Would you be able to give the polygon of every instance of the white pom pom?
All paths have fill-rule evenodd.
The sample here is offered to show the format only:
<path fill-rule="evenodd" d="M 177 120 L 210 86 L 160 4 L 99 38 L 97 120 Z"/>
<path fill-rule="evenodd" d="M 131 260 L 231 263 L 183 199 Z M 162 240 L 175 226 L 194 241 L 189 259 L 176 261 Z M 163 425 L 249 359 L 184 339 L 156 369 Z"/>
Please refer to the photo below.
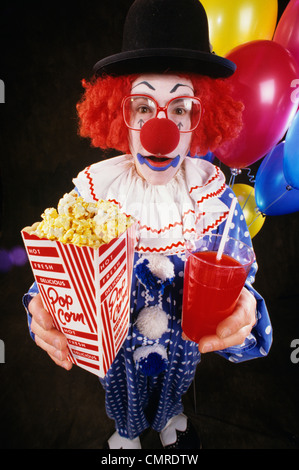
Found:
<path fill-rule="evenodd" d="M 151 272 L 157 277 L 163 281 L 167 279 L 175 277 L 174 276 L 174 266 L 167 256 L 162 255 L 158 254 L 151 254 L 146 256 L 146 258 L 149 262 L 148 266 Z"/>
<path fill-rule="evenodd" d="M 167 331 L 168 327 L 168 318 L 166 313 L 156 305 L 151 307 L 147 307 L 141 310 L 137 318 L 136 325 L 141 334 L 142 334 L 150 339 L 158 339 Z"/>

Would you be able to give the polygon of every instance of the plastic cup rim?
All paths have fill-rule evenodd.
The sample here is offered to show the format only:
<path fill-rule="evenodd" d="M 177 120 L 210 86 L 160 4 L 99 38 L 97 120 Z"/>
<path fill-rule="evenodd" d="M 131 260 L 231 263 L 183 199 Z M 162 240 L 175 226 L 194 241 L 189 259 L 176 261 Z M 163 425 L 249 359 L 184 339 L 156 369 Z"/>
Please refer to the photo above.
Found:
<path fill-rule="evenodd" d="M 236 269 L 245 268 L 252 265 L 255 262 L 256 258 L 255 253 L 253 247 L 244 242 L 233 237 L 228 236 L 227 240 L 231 239 L 232 240 L 241 244 L 248 248 L 252 253 L 252 259 L 249 261 L 243 264 L 240 263 L 240 266 L 225 266 L 221 265 L 221 269 Z M 201 252 L 214 251 L 215 253 L 218 251 L 212 250 L 200 250 L 196 251 L 186 248 L 186 252 L 190 255 L 195 255 L 193 254 L 199 251 Z M 216 238 L 223 236 L 220 234 L 212 234 L 210 235 L 205 235 L 196 240 L 197 241 L 201 239 L 201 238 L 210 237 L 218 237 Z M 217 267 L 216 263 L 213 263 L 206 260 L 201 260 L 201 262 L 208 265 Z M 231 256 L 236 261 L 240 262 L 240 261 Z"/>

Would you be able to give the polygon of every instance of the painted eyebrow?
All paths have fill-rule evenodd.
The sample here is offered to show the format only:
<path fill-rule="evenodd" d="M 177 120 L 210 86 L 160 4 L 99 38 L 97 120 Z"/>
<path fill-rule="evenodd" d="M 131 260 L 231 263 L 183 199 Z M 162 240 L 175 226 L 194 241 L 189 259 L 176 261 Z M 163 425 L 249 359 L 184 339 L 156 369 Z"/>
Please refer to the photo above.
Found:
<path fill-rule="evenodd" d="M 178 88 L 182 86 L 182 87 L 186 87 L 190 88 L 194 93 L 194 90 L 188 85 L 177 83 L 179 84 L 176 84 L 170 92 L 170 93 L 174 93 Z"/>
<path fill-rule="evenodd" d="M 155 91 L 155 89 L 151 84 L 146 81 L 142 81 L 144 82 L 141 82 L 135 85 L 132 89 L 137 87 L 138 86 L 142 84 L 144 84 L 150 88 L 150 89 Z"/>

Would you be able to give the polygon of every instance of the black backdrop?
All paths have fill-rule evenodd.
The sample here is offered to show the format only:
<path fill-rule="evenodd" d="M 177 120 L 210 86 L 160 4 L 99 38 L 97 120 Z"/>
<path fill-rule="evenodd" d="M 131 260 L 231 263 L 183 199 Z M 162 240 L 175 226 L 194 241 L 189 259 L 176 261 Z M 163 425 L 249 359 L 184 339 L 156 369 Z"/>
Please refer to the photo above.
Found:
<path fill-rule="evenodd" d="M 1 198 L 0 248 L 8 249 L 21 243 L 20 232 L 21 228 L 39 219 L 45 207 L 55 206 L 60 196 L 72 188 L 72 178 L 87 165 L 106 157 L 100 150 L 90 148 L 89 141 L 78 138 L 75 106 L 82 93 L 81 80 L 91 75 L 91 68 L 96 61 L 120 50 L 123 20 L 132 0 L 101 0 L 92 2 L 8 2 L 0 7 L 0 36 L 1 40 L 0 77 L 5 83 L 5 104 L 0 104 Z M 299 414 L 296 399 L 299 383 L 299 364 L 293 364 L 290 359 L 292 339 L 299 338 L 298 303 L 298 237 L 299 217 L 297 213 L 278 217 L 267 217 L 264 227 L 254 239 L 254 245 L 260 269 L 254 286 L 267 300 L 274 330 L 274 343 L 269 358 L 232 368 L 219 358 L 207 356 L 203 362 L 200 383 L 209 383 L 197 391 L 199 412 L 205 424 L 207 447 L 225 447 L 224 441 L 210 438 L 208 417 L 232 425 L 232 413 L 245 433 L 244 439 L 230 428 L 232 436 L 229 447 L 297 447 L 298 422 Z M 0 336 L 5 344 L 5 364 L 0 364 L 0 423 L 7 423 L 0 430 L 0 447 L 9 448 L 100 447 L 103 440 L 113 429 L 112 423 L 105 417 L 102 391 L 91 375 L 77 369 L 68 374 L 54 366 L 33 344 L 28 335 L 25 315 L 21 303 L 21 297 L 33 279 L 28 264 L 0 274 L 1 286 Z M 235 396 L 230 409 L 226 401 L 237 390 L 244 390 L 243 401 Z M 264 441 L 248 437 L 246 428 L 266 437 Z M 225 384 L 222 399 L 215 393 L 219 383 Z M 279 16 L 289 2 L 279 0 Z M 243 174 L 237 182 L 247 182 Z M 260 163 L 253 165 L 253 173 L 257 170 Z M 84 435 L 77 428 L 85 428 Z M 257 421 L 252 417 L 256 415 L 260 417 Z"/>

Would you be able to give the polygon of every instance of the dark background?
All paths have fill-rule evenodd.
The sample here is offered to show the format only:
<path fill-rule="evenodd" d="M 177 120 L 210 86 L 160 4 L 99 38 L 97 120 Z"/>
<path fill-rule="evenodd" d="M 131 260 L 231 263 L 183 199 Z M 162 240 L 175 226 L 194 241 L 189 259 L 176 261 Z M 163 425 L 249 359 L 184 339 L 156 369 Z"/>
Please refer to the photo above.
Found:
<path fill-rule="evenodd" d="M 0 134 L 1 169 L 0 178 L 1 190 L 0 247 L 8 250 L 21 243 L 20 229 L 38 220 L 45 207 L 56 206 L 59 198 L 72 188 L 72 178 L 87 165 L 106 157 L 100 150 L 90 148 L 89 141 L 78 138 L 75 106 L 82 93 L 81 79 L 90 77 L 93 64 L 101 58 L 120 51 L 123 21 L 132 0 L 101 0 L 96 2 L 25 2 L 6 2 L 0 6 L 0 36 L 1 40 L 0 77 L 5 83 L 5 104 L 0 104 L 1 129 Z M 186 411 L 201 434 L 205 448 L 282 449 L 299 448 L 299 408 L 297 401 L 299 386 L 299 365 L 290 361 L 292 339 L 299 338 L 298 241 L 299 213 L 276 217 L 267 217 L 265 225 L 253 241 L 260 269 L 254 286 L 266 299 L 274 330 L 274 343 L 268 358 L 237 365 L 230 364 L 215 354 L 204 356 L 196 378 L 197 409 L 195 413 L 192 389 L 185 396 Z M 28 334 L 25 313 L 20 300 L 32 282 L 31 268 L 27 264 L 0 274 L 1 296 L 0 323 L 0 338 L 5 342 L 5 364 L 0 364 L 0 448 L 7 449 L 100 448 L 113 431 L 113 423 L 106 416 L 104 408 L 104 395 L 96 377 L 76 367 L 68 373 L 58 367 L 48 359 L 45 353 L 35 346 Z M 159 440 L 155 433 L 148 431 L 142 438 L 144 445 L 150 448 L 160 448 Z M 289 2 L 279 0 L 279 16 Z M 248 183 L 247 176 L 243 174 L 235 181 Z M 260 161 L 251 168 L 256 174 Z"/>

